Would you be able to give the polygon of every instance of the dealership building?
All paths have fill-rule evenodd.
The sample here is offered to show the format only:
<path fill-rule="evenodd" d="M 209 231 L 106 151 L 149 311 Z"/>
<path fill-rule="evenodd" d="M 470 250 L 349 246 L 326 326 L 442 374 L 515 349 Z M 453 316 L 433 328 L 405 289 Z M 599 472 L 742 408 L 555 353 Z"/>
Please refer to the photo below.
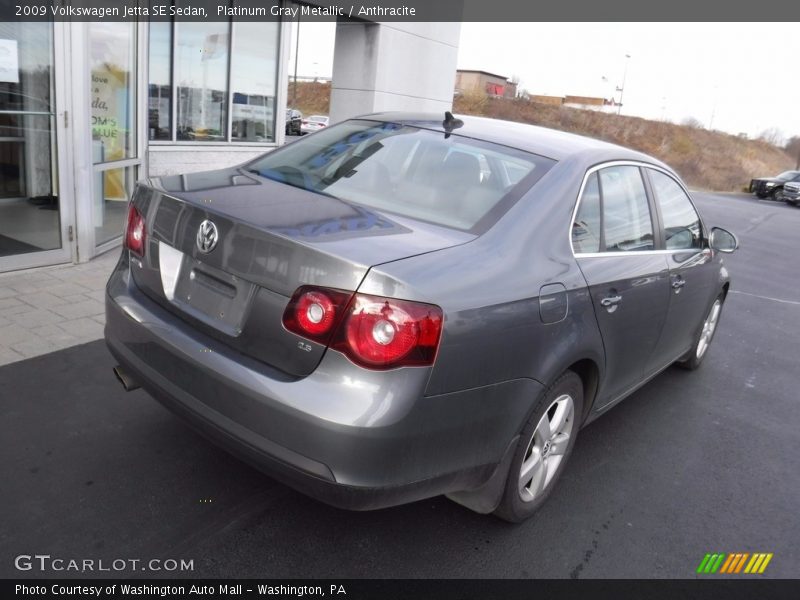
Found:
<path fill-rule="evenodd" d="M 0 22 L 0 272 L 70 262 L 83 262 L 120 245 L 127 203 L 138 178 L 236 165 L 283 144 L 292 24 L 287 20 L 241 21 L 234 17 L 227 21 L 134 22 L 128 21 L 64 22 Z M 333 122 L 359 114 L 386 110 L 445 111 L 452 105 L 460 23 L 395 23 L 347 20 L 337 22 L 330 113 Z"/>

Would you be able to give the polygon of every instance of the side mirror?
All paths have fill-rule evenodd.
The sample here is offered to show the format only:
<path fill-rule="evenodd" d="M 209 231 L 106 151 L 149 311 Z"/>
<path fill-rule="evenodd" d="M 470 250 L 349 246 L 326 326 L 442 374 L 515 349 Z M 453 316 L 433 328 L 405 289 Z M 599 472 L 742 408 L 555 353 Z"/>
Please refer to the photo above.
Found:
<path fill-rule="evenodd" d="M 709 243 L 711 248 L 720 252 L 727 253 L 733 253 L 739 246 L 738 240 L 734 234 L 722 228 L 715 227 L 711 229 Z"/>

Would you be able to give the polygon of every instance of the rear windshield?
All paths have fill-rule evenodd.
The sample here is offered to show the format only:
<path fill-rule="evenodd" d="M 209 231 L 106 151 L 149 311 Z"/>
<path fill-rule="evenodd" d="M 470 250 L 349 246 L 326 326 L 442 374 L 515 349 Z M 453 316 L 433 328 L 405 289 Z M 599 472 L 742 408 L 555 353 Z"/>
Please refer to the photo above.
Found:
<path fill-rule="evenodd" d="M 294 186 L 376 209 L 465 231 L 479 231 L 490 226 L 532 185 L 554 164 L 553 160 L 503 146 L 472 139 L 456 134 L 450 135 L 406 125 L 353 119 L 326 129 L 271 153 L 247 165 L 248 169 L 262 176 Z"/>

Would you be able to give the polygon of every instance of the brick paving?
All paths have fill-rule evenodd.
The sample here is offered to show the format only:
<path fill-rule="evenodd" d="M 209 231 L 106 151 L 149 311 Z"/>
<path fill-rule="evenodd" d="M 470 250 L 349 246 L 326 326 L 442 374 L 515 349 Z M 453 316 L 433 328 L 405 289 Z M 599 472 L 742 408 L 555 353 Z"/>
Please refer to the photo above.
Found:
<path fill-rule="evenodd" d="M 5 273 L 0 273 L 0 366 L 98 339 L 103 336 L 104 316 L 104 290 L 105 284 L 119 256 L 119 249 L 115 249 L 87 263 L 76 265 L 65 265 Z"/>

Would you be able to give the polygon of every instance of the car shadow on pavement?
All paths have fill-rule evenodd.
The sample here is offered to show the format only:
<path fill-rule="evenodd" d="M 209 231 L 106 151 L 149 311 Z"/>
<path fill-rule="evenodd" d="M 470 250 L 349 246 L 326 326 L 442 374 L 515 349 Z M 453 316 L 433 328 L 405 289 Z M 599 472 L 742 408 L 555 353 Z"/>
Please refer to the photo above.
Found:
<path fill-rule="evenodd" d="M 550 499 L 532 520 L 517 526 L 471 512 L 441 497 L 375 512 L 350 512 L 323 505 L 273 480 L 207 442 L 142 391 L 125 393 L 111 372 L 115 363 L 101 340 L 0 368 L 0 437 L 3 441 L 3 509 L 9 518 L 0 542 L 0 577 L 42 577 L 42 573 L 16 571 L 12 558 L 21 554 L 45 554 L 70 559 L 182 559 L 194 561 L 191 572 L 51 572 L 45 576 L 274 577 L 692 577 L 699 557 L 710 548 L 784 547 L 763 533 L 781 531 L 780 516 L 798 492 L 796 481 L 768 499 L 762 515 L 752 518 L 753 490 L 768 485 L 769 473 L 754 467 L 732 473 L 725 468 L 749 452 L 740 442 L 748 417 L 731 413 L 727 405 L 738 382 L 723 383 L 720 397 L 714 392 L 722 358 L 713 359 L 697 375 L 671 368 L 616 409 L 582 431 L 570 465 Z M 783 451 L 776 440 L 758 450 L 767 457 Z"/>

